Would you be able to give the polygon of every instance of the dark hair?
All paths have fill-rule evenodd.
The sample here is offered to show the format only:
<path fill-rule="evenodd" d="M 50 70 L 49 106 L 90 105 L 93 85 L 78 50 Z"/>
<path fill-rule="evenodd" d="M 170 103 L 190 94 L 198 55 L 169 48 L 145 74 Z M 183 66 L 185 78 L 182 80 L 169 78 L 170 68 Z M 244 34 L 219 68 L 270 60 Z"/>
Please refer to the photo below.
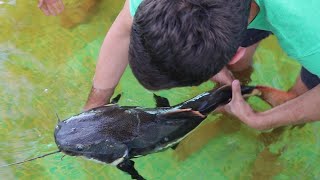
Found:
<path fill-rule="evenodd" d="M 138 80 L 145 88 L 155 90 L 163 89 L 182 86 L 189 86 L 198 85 L 209 79 L 218 72 L 229 62 L 236 52 L 242 40 L 243 35 L 247 27 L 250 4 L 251 0 L 143 0 L 138 8 L 133 21 L 129 51 L 129 63 L 134 74 Z"/>

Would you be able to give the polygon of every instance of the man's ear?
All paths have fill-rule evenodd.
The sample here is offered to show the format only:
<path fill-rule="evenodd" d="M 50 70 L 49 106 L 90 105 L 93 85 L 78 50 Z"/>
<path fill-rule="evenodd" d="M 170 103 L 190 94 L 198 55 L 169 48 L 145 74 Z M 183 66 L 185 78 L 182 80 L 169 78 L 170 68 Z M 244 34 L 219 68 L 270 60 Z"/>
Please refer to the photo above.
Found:
<path fill-rule="evenodd" d="M 243 58 L 246 52 L 246 48 L 242 47 L 239 47 L 236 53 L 228 64 L 231 65 L 235 64 L 236 63 Z"/>

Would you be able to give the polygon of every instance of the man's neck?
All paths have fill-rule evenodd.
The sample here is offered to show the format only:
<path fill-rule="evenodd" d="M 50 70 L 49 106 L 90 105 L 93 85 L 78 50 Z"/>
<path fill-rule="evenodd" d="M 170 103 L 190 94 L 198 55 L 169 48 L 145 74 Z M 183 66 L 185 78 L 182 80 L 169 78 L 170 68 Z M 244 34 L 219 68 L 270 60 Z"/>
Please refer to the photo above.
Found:
<path fill-rule="evenodd" d="M 260 10 L 259 7 L 254 0 L 251 2 L 250 14 L 249 15 L 248 23 L 251 23 L 257 15 L 258 14 Z"/>

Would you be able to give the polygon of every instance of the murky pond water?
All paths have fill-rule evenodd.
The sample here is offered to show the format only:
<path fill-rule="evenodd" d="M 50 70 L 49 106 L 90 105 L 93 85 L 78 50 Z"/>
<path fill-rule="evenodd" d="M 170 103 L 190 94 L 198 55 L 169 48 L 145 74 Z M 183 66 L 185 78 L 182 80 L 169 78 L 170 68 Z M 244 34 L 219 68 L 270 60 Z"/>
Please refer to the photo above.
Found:
<path fill-rule="evenodd" d="M 53 131 L 57 121 L 56 112 L 62 118 L 66 118 L 81 111 L 90 88 L 96 61 L 100 47 L 106 32 L 121 8 L 123 1 L 117 0 L 65 0 L 66 8 L 63 14 L 57 17 L 46 17 L 37 9 L 36 1 L 14 0 L 1 0 L 0 6 L 0 165 L 23 160 L 56 150 L 53 135 Z M 140 158 L 135 160 L 137 169 L 148 179 L 268 179 L 318 179 L 320 175 L 319 163 L 320 141 L 320 123 L 308 124 L 302 127 L 286 127 L 263 133 L 250 129 L 235 119 L 218 115 L 212 115 L 198 128 L 180 144 L 176 150 L 170 150 Z M 66 156 L 61 160 L 62 154 L 58 154 L 24 164 L 0 169 L 0 179 L 130 179 L 127 175 L 110 166 L 97 163 L 80 158 Z M 280 49 L 274 37 L 271 37 L 261 43 L 254 58 L 254 71 L 251 77 L 251 84 L 268 85 L 285 90 L 289 88 L 294 82 L 300 67 L 293 61 L 288 59 Z M 153 106 L 152 93 L 140 87 L 128 68 L 118 87 L 116 92 L 124 92 L 120 104 L 130 105 Z M 211 88 L 213 83 L 205 83 L 199 87 L 180 88 L 157 93 L 168 98 L 173 105 Z M 250 103 L 258 110 L 267 109 L 267 105 L 257 98 L 250 98 Z"/>

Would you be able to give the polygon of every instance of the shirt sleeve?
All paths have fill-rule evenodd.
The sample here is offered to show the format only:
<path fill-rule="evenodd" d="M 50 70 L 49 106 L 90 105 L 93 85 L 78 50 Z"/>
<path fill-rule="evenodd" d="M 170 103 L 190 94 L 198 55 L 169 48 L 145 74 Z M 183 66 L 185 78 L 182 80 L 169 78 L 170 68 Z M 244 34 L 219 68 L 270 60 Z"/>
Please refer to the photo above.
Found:
<path fill-rule="evenodd" d="M 299 58 L 300 62 L 302 65 L 303 66 L 309 71 L 313 74 L 318 75 L 316 76 L 320 77 L 320 51 L 317 52 L 312 54 L 304 57 Z"/>
<path fill-rule="evenodd" d="M 134 16 L 139 5 L 141 4 L 142 0 L 129 0 L 130 12 L 131 16 L 133 17 Z"/>

